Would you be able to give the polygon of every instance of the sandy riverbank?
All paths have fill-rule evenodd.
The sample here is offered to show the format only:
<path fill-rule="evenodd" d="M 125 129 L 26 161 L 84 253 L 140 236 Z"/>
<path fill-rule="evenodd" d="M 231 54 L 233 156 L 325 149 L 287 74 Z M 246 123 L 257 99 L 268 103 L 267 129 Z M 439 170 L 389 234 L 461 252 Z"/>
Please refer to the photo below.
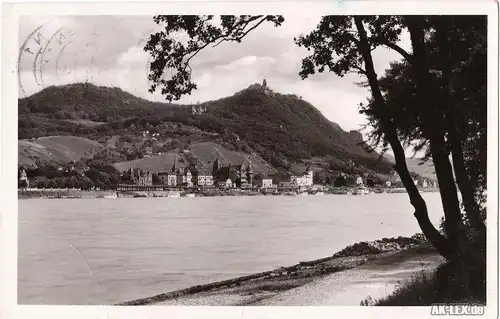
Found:
<path fill-rule="evenodd" d="M 123 303 L 123 305 L 166 305 L 189 306 L 224 306 L 271 305 L 275 306 L 344 305 L 357 305 L 368 297 L 378 299 L 387 296 L 397 288 L 399 282 L 409 281 L 415 273 L 433 271 L 443 260 L 431 246 L 419 238 L 414 240 L 401 237 L 397 239 L 386 239 L 368 243 L 359 243 L 351 246 L 330 257 L 264 272 L 237 278 L 189 288 L 142 299 Z"/>

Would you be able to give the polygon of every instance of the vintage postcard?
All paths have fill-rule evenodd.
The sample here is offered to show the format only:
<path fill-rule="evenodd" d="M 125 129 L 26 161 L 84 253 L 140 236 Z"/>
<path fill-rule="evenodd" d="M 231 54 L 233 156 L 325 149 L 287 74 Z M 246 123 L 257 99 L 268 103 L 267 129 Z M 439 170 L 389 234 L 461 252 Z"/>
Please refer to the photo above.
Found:
<path fill-rule="evenodd" d="M 498 5 L 488 1 L 395 2 L 391 1 L 215 2 L 3 3 L 2 26 L 2 271 L 2 312 L 9 318 L 111 318 L 155 316 L 200 318 L 385 317 L 423 317 L 465 315 L 495 318 L 498 310 Z"/>

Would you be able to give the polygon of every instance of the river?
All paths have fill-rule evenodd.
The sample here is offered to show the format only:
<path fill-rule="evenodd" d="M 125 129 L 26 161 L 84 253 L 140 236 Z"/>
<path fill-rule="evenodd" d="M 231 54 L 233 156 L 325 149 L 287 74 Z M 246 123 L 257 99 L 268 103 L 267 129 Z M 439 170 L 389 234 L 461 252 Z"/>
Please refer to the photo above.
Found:
<path fill-rule="evenodd" d="M 373 240 L 384 237 L 409 236 L 420 231 L 406 194 L 373 194 L 364 196 L 335 195 L 315 196 L 262 196 L 240 197 L 83 199 L 31 199 L 19 201 L 18 304 L 106 305 L 145 297 L 191 286 L 291 265 L 299 262 L 326 257 L 355 242 Z M 439 193 L 424 193 L 431 220 L 437 226 L 442 213 Z"/>

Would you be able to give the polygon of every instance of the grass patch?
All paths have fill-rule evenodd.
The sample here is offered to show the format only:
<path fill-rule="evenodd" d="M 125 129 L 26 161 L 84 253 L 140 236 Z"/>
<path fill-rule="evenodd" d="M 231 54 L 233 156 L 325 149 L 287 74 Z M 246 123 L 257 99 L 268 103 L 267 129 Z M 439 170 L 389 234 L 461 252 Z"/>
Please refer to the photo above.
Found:
<path fill-rule="evenodd" d="M 384 306 L 427 306 L 436 303 L 471 303 L 486 304 L 486 270 L 485 263 L 481 262 L 472 263 L 458 262 L 447 262 L 438 267 L 434 273 L 430 273 L 423 270 L 414 275 L 410 281 L 405 283 L 396 289 L 392 294 L 385 298 L 378 300 L 373 300 L 370 296 L 360 302 L 360 306 L 369 306 L 373 305 Z"/>

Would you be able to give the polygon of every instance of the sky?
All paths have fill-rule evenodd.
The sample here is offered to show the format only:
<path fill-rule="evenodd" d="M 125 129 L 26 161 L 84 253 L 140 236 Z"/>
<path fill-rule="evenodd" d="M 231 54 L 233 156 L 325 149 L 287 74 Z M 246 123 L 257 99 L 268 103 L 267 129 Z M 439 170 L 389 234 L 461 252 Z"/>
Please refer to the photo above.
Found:
<path fill-rule="evenodd" d="M 154 101 L 165 100 L 160 94 L 148 93 L 149 84 L 147 78 L 148 54 L 142 49 L 150 34 L 163 27 L 154 23 L 152 16 L 24 16 L 19 21 L 19 42 L 20 54 L 19 67 L 20 81 L 19 96 L 28 96 L 48 86 L 88 81 L 97 85 L 118 87 L 135 95 Z M 358 86 L 364 79 L 353 73 L 341 78 L 332 73 L 316 74 L 302 81 L 299 74 L 302 59 L 307 56 L 307 51 L 294 43 L 294 37 L 311 32 L 322 18 L 318 16 L 294 17 L 286 16 L 282 26 L 263 25 L 247 35 L 241 43 L 223 43 L 216 47 L 208 47 L 192 60 L 193 78 L 198 87 L 192 94 L 182 98 L 179 103 L 192 103 L 208 101 L 231 95 L 255 83 L 262 83 L 264 77 L 272 90 L 286 94 L 297 94 L 320 110 L 325 117 L 338 124 L 345 130 L 359 130 L 367 120 L 358 113 L 358 105 L 369 97 L 369 90 Z M 380 77 L 391 61 L 401 60 L 399 54 L 389 49 L 379 48 L 373 52 L 376 71 Z M 409 48 L 409 38 L 404 34 L 400 46 Z"/>

